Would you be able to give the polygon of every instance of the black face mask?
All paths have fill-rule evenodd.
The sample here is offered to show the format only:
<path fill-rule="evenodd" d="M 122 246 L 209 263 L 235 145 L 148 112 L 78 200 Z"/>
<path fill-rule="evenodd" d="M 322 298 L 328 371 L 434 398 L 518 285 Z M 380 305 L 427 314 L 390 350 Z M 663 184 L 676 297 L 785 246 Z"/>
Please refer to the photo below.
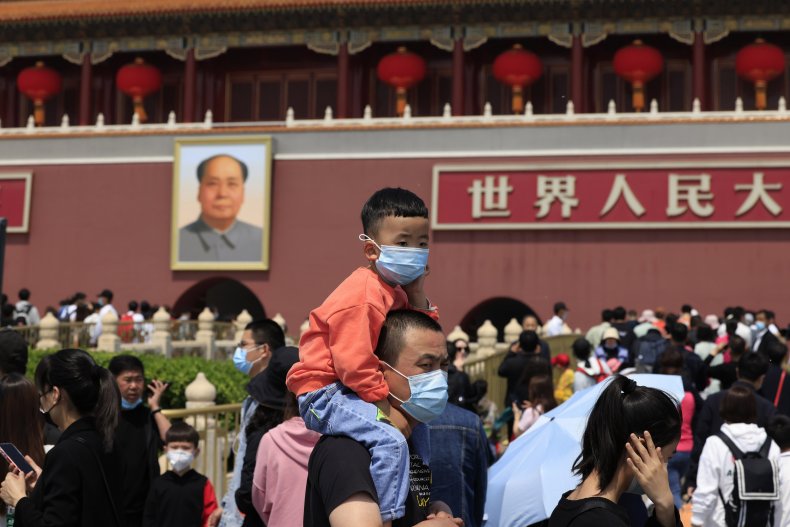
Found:
<path fill-rule="evenodd" d="M 53 408 L 57 405 L 57 401 L 50 409 L 45 411 L 40 406 L 40 412 L 44 418 L 45 422 L 57 428 L 57 426 L 52 419 L 50 413 Z"/>

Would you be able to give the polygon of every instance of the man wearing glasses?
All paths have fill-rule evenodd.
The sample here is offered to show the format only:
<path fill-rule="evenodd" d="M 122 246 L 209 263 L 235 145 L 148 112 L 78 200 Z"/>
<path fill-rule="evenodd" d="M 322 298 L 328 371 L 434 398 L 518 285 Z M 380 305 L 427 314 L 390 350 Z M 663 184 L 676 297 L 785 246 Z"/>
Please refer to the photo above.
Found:
<path fill-rule="evenodd" d="M 247 515 L 246 523 L 237 506 L 237 500 L 240 496 L 243 503 L 252 507 L 251 494 L 251 485 L 258 444 L 247 444 L 246 428 L 258 405 L 257 401 L 249 395 L 242 403 L 240 432 L 237 437 L 238 441 L 238 450 L 235 456 L 233 474 L 228 490 L 220 504 L 223 509 L 220 527 L 239 527 L 243 524 L 254 525 L 257 514 L 244 511 Z M 236 369 L 253 379 L 266 369 L 275 351 L 285 346 L 285 336 L 281 327 L 274 320 L 264 319 L 249 323 L 246 327 L 232 357 Z"/>

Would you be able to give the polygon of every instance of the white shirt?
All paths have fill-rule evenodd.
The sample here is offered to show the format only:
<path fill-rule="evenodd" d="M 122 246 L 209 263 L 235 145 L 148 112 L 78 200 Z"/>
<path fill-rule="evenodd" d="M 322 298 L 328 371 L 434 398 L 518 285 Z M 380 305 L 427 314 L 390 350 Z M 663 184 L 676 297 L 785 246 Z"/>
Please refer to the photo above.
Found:
<path fill-rule="evenodd" d="M 733 491 L 734 460 L 730 450 L 721 439 L 714 435 L 706 440 L 700 458 L 697 479 L 697 486 L 692 497 L 692 525 L 726 527 L 724 507 L 719 494 L 719 488 L 725 500 L 729 500 Z M 744 452 L 757 451 L 763 444 L 767 437 L 765 430 L 755 424 L 738 423 L 730 424 L 725 423 L 720 429 L 732 439 L 736 446 Z M 778 462 L 780 454 L 779 446 L 772 442 L 769 452 L 769 459 Z M 782 500 L 774 502 L 775 514 L 774 526 L 778 525 L 782 514 Z"/>
<path fill-rule="evenodd" d="M 102 306 L 98 313 L 98 318 L 93 329 L 91 333 L 93 340 L 97 340 L 101 333 L 102 328 L 102 324 L 101 320 L 106 314 L 110 312 L 114 313 L 117 318 L 118 314 L 116 310 L 110 303 L 106 305 Z M 87 317 L 86 320 L 87 323 Z"/>
<path fill-rule="evenodd" d="M 564 321 L 560 316 L 554 315 L 546 324 L 544 327 L 545 336 L 550 337 L 559 335 L 564 334 Z"/>
<path fill-rule="evenodd" d="M 747 348 L 751 348 L 752 338 L 752 332 L 748 325 L 741 322 L 738 322 L 736 329 L 736 334 L 742 338 L 743 338 L 746 344 Z M 717 331 L 718 336 L 722 336 L 726 335 L 726 324 L 721 324 Z"/>
<path fill-rule="evenodd" d="M 780 501 L 783 505 L 783 507 L 780 524 L 775 523 L 775 527 L 790 527 L 790 451 L 782 452 L 778 461 L 780 475 Z"/>

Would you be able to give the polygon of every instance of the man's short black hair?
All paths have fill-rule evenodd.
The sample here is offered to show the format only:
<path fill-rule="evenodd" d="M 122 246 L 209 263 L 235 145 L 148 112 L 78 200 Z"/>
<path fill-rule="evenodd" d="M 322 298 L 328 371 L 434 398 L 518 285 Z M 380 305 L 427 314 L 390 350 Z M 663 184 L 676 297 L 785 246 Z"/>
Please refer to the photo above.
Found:
<path fill-rule="evenodd" d="M 567 311 L 568 309 L 566 305 L 563 301 L 560 301 L 555 303 L 553 307 L 553 311 L 555 315 L 559 315 L 560 311 Z"/>
<path fill-rule="evenodd" d="M 692 307 L 690 304 L 683 304 L 681 308 L 681 313 L 685 313 L 689 314 L 691 313 L 693 308 Z"/>
<path fill-rule="evenodd" d="M 195 428 L 183 421 L 175 421 L 165 434 L 165 445 L 176 442 L 187 442 L 193 444 L 197 448 L 199 444 L 199 435 Z"/>
<path fill-rule="evenodd" d="M 626 316 L 626 309 L 622 306 L 618 306 L 613 309 L 613 315 L 615 320 L 625 320 Z"/>
<path fill-rule="evenodd" d="M 134 312 L 136 312 L 138 308 L 138 303 L 135 301 L 133 300 L 128 303 L 128 310 Z"/>
<path fill-rule="evenodd" d="M 790 417 L 782 414 L 779 414 L 774 417 L 765 428 L 769 436 L 775 441 L 782 451 L 790 450 Z"/>
<path fill-rule="evenodd" d="M 765 352 L 766 357 L 770 363 L 780 367 L 788 351 L 788 347 L 777 339 L 769 341 L 764 350 L 759 350 Z"/>
<path fill-rule="evenodd" d="M 258 345 L 268 344 L 273 351 L 285 346 L 285 336 L 283 331 L 278 323 L 270 319 L 264 319 L 251 322 L 246 325 L 244 329 L 252 331 L 252 340 Z"/>
<path fill-rule="evenodd" d="M 601 318 L 602 322 L 611 322 L 614 318 L 614 311 L 610 309 L 606 308 L 608 309 L 603 309 L 601 313 Z"/>
<path fill-rule="evenodd" d="M 233 156 L 228 154 L 219 154 L 210 157 L 204 160 L 198 165 L 197 170 L 197 177 L 199 182 L 201 182 L 205 172 L 207 165 L 212 161 L 216 159 L 224 157 L 229 158 L 235 161 L 239 164 L 242 173 L 243 181 L 246 182 L 248 175 L 248 167 L 244 162 Z"/>
<path fill-rule="evenodd" d="M 443 333 L 442 327 L 436 321 L 424 313 L 412 310 L 396 310 L 388 313 L 379 336 L 375 353 L 380 360 L 392 366 L 397 364 L 403 345 L 406 332 L 412 329 L 421 329 Z"/>
<path fill-rule="evenodd" d="M 688 338 L 688 329 L 686 325 L 681 323 L 675 323 L 671 329 L 671 337 L 674 342 L 681 344 L 685 344 Z"/>
<path fill-rule="evenodd" d="M 737 366 L 738 374 L 738 378 L 753 382 L 757 381 L 759 378 L 767 373 L 769 365 L 767 358 L 762 355 L 763 354 L 752 352 L 746 352 L 739 360 Z"/>
<path fill-rule="evenodd" d="M 17 373 L 25 376 L 28 360 L 28 346 L 23 336 L 18 332 L 7 328 L 0 330 L 0 374 L 6 374 Z"/>
<path fill-rule="evenodd" d="M 364 234 L 373 237 L 377 232 L 381 221 L 386 217 L 415 217 L 428 218 L 428 210 L 422 199 L 410 191 L 400 188 L 384 188 L 375 192 L 366 202 L 363 206 L 361 214 L 362 225 Z"/>
<path fill-rule="evenodd" d="M 520 333 L 519 338 L 519 346 L 522 351 L 529 353 L 534 353 L 539 345 L 539 338 L 536 332 L 529 330 L 525 330 Z"/>
<path fill-rule="evenodd" d="M 20 300 L 24 301 L 28 301 L 30 297 L 30 291 L 26 288 L 24 288 L 19 291 L 18 296 Z"/>
<path fill-rule="evenodd" d="M 144 377 L 144 366 L 142 362 L 139 358 L 132 355 L 125 354 L 113 357 L 109 363 L 108 368 L 112 375 L 116 377 L 127 371 L 135 372 L 139 371 Z"/>

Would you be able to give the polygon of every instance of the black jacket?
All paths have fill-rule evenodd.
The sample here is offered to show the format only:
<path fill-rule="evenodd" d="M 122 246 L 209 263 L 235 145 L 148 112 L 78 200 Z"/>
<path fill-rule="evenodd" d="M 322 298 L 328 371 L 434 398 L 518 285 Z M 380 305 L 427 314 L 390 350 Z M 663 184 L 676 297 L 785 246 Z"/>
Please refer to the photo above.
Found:
<path fill-rule="evenodd" d="M 56 445 L 46 456 L 40 477 L 31 496 L 18 501 L 15 517 L 17 527 L 118 527 L 112 504 L 102 473 L 102 467 L 115 503 L 119 503 L 120 488 L 119 463 L 114 456 L 103 451 L 101 439 L 96 429 L 92 418 L 84 418 L 75 422 L 64 431 Z"/>

